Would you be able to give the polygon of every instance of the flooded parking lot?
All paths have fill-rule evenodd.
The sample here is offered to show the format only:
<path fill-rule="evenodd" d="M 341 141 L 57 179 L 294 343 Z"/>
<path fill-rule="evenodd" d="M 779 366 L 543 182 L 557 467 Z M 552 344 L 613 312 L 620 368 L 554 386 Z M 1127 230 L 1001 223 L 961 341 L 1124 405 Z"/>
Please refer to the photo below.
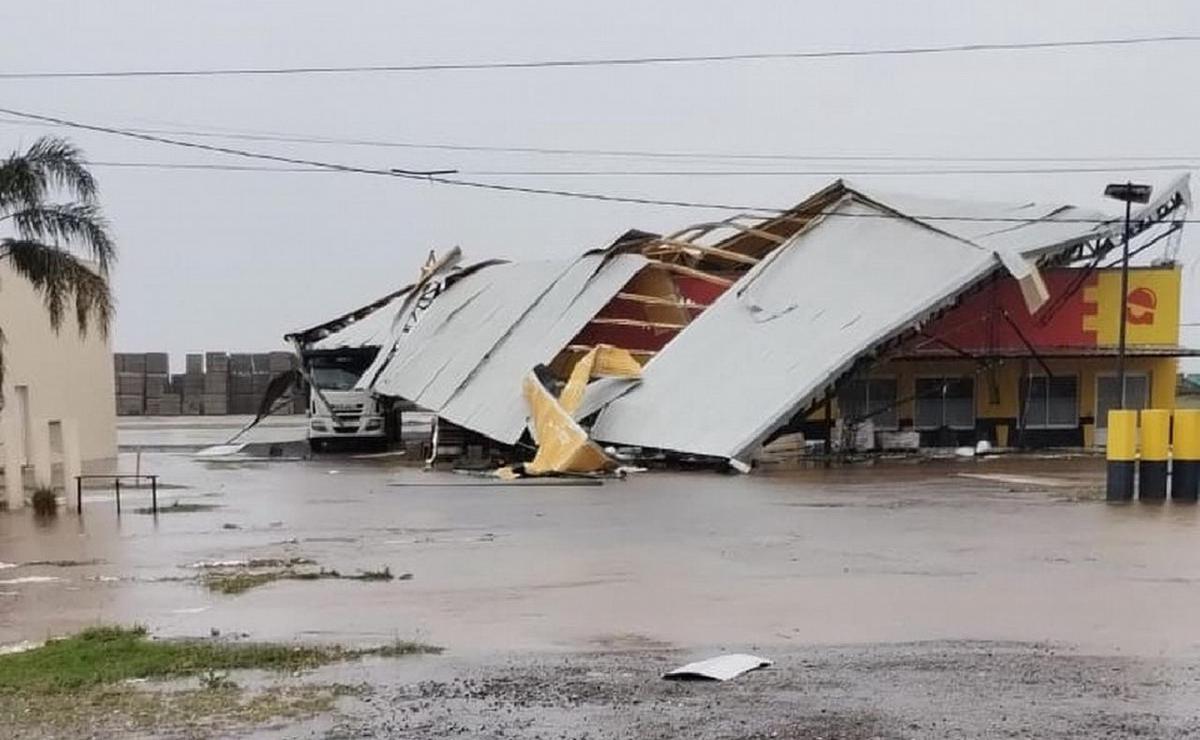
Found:
<path fill-rule="evenodd" d="M 393 460 L 333 456 L 304 461 L 199 462 L 186 453 L 143 453 L 142 466 L 164 480 L 158 518 L 135 511 L 149 504 L 149 490 L 124 491 L 124 514 L 118 518 L 109 492 L 88 490 L 82 519 L 69 511 L 44 524 L 25 511 L 0 518 L 5 568 L 0 575 L 0 642 L 34 639 L 99 621 L 136 621 L 176 634 L 206 633 L 213 627 L 271 639 L 315 635 L 341 640 L 384 635 L 420 636 L 462 650 L 587 648 L 628 640 L 673 644 L 884 641 L 934 639 L 1054 640 L 1141 654 L 1195 652 L 1200 636 L 1180 615 L 1196 612 L 1200 565 L 1195 554 L 1200 513 L 1195 507 L 1111 507 L 1091 498 L 1102 471 L 1098 460 L 929 462 L 744 476 L 651 472 L 598 486 L 484 485 L 477 478 L 396 466 Z M 347 573 L 384 567 L 413 578 L 388 584 L 279 582 L 234 597 L 210 593 L 189 579 L 197 562 L 299 557 Z M 64 560 L 88 563 L 77 567 L 24 566 L 20 563 Z"/>
<path fill-rule="evenodd" d="M 142 624 L 161 636 L 243 635 L 253 640 L 318 641 L 362 646 L 400 637 L 444 646 L 449 653 L 398 670 L 382 683 L 440 675 L 448 683 L 504 661 L 555 661 L 554 656 L 587 656 L 586 661 L 623 660 L 621 672 L 636 671 L 633 656 L 647 656 L 654 671 L 666 659 L 740 650 L 787 658 L 783 676 L 803 657 L 847 655 L 865 665 L 902 645 L 926 643 L 958 656 L 964 645 L 1018 645 L 1048 660 L 1047 652 L 1140 662 L 1138 671 L 1167 670 L 1189 676 L 1200 651 L 1200 564 L 1196 555 L 1200 513 L 1196 506 L 1108 506 L 1099 499 L 1104 463 L 1096 459 L 985 459 L 904 462 L 731 476 L 708 473 L 648 472 L 598 485 L 497 485 L 463 475 L 401 466 L 395 457 L 324 456 L 307 460 L 198 461 L 182 449 L 142 452 L 142 468 L 161 476 L 158 517 L 138 510 L 149 505 L 149 490 L 123 491 L 123 514 L 118 517 L 109 491 L 87 490 L 82 518 L 68 508 L 48 523 L 23 510 L 0 518 L 0 644 L 36 641 L 99 623 Z M 248 567 L 300 563 L 305 571 L 336 570 L 341 578 L 280 578 L 229 594 L 206 586 L 204 566 Z M 1196 697 L 1194 681 L 1166 704 L 1180 707 Z M 351 576 L 388 569 L 393 580 L 354 580 Z M 378 709 L 378 722 L 395 722 L 390 710 Z"/>

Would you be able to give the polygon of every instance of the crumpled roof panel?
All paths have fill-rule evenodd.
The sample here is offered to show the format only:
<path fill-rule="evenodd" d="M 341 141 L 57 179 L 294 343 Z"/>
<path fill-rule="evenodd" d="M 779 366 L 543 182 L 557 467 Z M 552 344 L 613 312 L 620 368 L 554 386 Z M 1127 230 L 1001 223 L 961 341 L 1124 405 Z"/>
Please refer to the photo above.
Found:
<path fill-rule="evenodd" d="M 504 443 L 513 444 L 521 437 L 529 411 L 521 389 L 522 380 L 536 364 L 550 362 L 592 317 L 596 315 L 629 280 L 650 262 L 640 255 L 617 255 L 607 259 L 601 254 L 588 254 L 572 264 L 528 310 L 501 341 L 489 352 L 459 391 L 439 412 L 444 418 Z"/>
<path fill-rule="evenodd" d="M 531 261 L 493 265 L 474 272 L 454 282 L 424 311 L 409 332 L 401 338 L 392 357 L 383 367 L 373 384 L 378 393 L 407 399 L 426 409 L 437 411 L 445 405 L 482 359 L 508 331 L 527 309 L 570 264 L 563 261 Z"/>
<path fill-rule="evenodd" d="M 420 316 L 409 333 L 401 338 L 393 356 L 383 367 L 373 387 L 380 394 L 405 398 L 455 423 L 502 442 L 515 443 L 522 434 L 528 413 L 522 393 L 522 378 L 538 363 L 550 361 L 648 260 L 640 255 L 617 255 L 609 258 L 594 252 L 575 260 L 506 263 L 483 268 L 452 283 Z"/>
<path fill-rule="evenodd" d="M 389 341 L 391 334 L 391 327 L 397 312 L 407 297 L 407 292 L 395 297 L 375 310 L 341 329 L 307 345 L 306 349 L 315 350 L 330 350 L 350 348 L 378 347 Z"/>
<path fill-rule="evenodd" d="M 909 218 L 879 217 L 887 212 L 872 196 L 845 198 L 827 215 L 788 241 L 748 272 L 647 364 L 641 383 L 608 405 L 591 431 L 595 439 L 617 444 L 636 445 L 729 458 L 744 456 L 795 413 L 819 397 L 863 353 L 936 309 L 999 264 L 990 244 L 982 249 L 974 242 L 1002 238 L 985 236 L 974 220 L 958 234 L 953 224 L 923 224 Z M 1093 224 L 1075 223 L 1065 230 L 1059 224 L 1006 237 L 1004 247 L 1026 253 L 1093 231 Z M 988 213 L 975 207 L 972 217 Z M 918 216 L 922 208 L 909 204 Z"/>

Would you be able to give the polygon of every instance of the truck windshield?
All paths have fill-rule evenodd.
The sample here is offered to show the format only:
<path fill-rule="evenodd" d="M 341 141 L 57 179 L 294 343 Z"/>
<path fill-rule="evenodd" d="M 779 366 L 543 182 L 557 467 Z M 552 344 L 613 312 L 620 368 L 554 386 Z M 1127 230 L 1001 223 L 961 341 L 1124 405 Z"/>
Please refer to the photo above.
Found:
<path fill-rule="evenodd" d="M 313 353 L 306 357 L 313 382 L 320 390 L 341 391 L 352 390 L 359 379 L 369 366 L 377 352 L 377 348 L 357 348 L 329 352 Z"/>
<path fill-rule="evenodd" d="M 311 374 L 314 382 L 321 390 L 352 390 L 360 375 L 344 367 L 313 367 Z"/>

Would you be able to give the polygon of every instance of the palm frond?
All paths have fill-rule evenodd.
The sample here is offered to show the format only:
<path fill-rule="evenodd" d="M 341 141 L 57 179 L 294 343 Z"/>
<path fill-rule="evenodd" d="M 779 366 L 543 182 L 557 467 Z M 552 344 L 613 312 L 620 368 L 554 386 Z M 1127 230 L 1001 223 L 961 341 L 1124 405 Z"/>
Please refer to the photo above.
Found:
<path fill-rule="evenodd" d="M 0 162 L 0 213 L 9 213 L 22 208 L 35 207 L 43 201 L 47 194 L 47 181 L 30 162 L 14 154 Z"/>
<path fill-rule="evenodd" d="M 50 186 L 65 190 L 73 195 L 76 199 L 86 202 L 93 202 L 97 193 L 97 183 L 87 167 L 82 152 L 69 141 L 55 137 L 43 137 L 38 140 L 21 156 L 41 172 Z"/>
<path fill-rule="evenodd" d="M 115 258 L 115 246 L 108 232 L 108 224 L 95 204 L 78 204 L 50 205 L 22 209 L 11 214 L 11 218 L 21 239 L 38 242 L 51 241 L 58 245 L 81 245 L 96 260 L 101 274 L 106 275 L 110 265 Z"/>
<path fill-rule="evenodd" d="M 53 328 L 59 329 L 68 306 L 73 306 L 80 335 L 84 337 L 93 324 L 103 336 L 107 335 L 114 308 L 114 302 L 107 280 L 101 275 L 91 269 L 79 258 L 61 247 L 24 239 L 1 239 L 0 244 L 0 259 L 7 259 L 16 273 L 28 280 L 42 296 Z"/>
<path fill-rule="evenodd" d="M 0 163 L 0 208 L 7 210 L 35 206 L 41 203 L 51 189 L 60 189 L 67 192 L 74 198 L 86 203 L 94 202 L 97 192 L 97 183 L 87 168 L 82 154 L 71 142 L 55 137 L 41 137 L 24 152 L 14 152 Z"/>

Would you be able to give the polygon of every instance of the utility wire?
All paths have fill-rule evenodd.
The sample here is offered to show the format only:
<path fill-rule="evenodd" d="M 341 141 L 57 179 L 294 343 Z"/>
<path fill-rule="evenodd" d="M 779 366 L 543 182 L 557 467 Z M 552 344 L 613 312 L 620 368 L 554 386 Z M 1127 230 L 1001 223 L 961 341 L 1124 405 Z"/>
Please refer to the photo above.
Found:
<path fill-rule="evenodd" d="M 138 133 L 264 142 L 297 143 L 465 152 L 533 154 L 556 156 L 583 156 L 652 159 L 725 160 L 744 162 L 761 160 L 766 162 L 783 161 L 940 162 L 1021 162 L 1028 163 L 1051 162 L 1200 162 L 1200 155 L 1092 156 L 978 156 L 841 154 L 828 155 L 781 153 L 752 153 L 665 151 L 511 146 L 429 143 L 236 130 L 199 130 L 175 128 L 146 128 L 122 126 L 122 130 Z M 0 118 L 0 123 L 29 125 L 28 121 Z"/>
<path fill-rule="evenodd" d="M 566 176 L 572 177 L 585 176 L 681 177 L 830 176 L 929 176 L 974 174 L 1007 175 L 1165 171 L 1175 171 L 1198 168 L 1196 161 L 1187 164 L 1099 167 L 991 168 L 901 169 L 837 170 L 468 170 L 459 170 L 458 174 L 474 176 L 536 176 L 543 177 Z M 142 168 L 146 169 L 287 172 L 308 173 L 337 171 L 325 168 L 311 167 L 244 166 L 202 163 L 179 163 L 112 161 L 93 161 L 88 164 L 101 167 Z"/>
<path fill-rule="evenodd" d="M 1164 35 L 1147 37 L 1069 40 L 1015 43 L 983 43 L 884 48 L 687 55 L 679 55 L 485 62 L 459 62 L 371 65 L 213 68 L 209 69 L 160 69 L 81 71 L 37 71 L 0 73 L 0 80 L 41 79 L 89 79 L 106 78 L 243 76 L 462 71 L 600 67 L 761 61 L 879 57 L 1011 51 L 1026 51 L 1189 43 L 1200 41 L 1199 35 Z"/>
<path fill-rule="evenodd" d="M 490 183 L 447 177 L 443 174 L 455 170 L 438 170 L 423 172 L 392 168 L 387 169 L 366 167 L 250 151 L 169 138 L 26 112 L 0 107 L 0 113 L 8 115 L 149 142 L 240 157 L 323 169 L 333 171 L 394 177 L 485 190 L 566 197 L 595 201 L 710 209 L 774 215 L 787 214 L 792 209 L 614 195 L 602 193 Z M 1027 224 L 1045 222 L 1045 218 L 951 216 L 947 215 L 911 215 L 884 213 L 864 214 L 849 214 L 829 211 L 811 214 L 838 217 L 896 218 L 923 221 L 937 221 Z M 1107 225 L 1119 219 L 1078 218 L 1053 218 L 1054 223 L 1079 223 Z"/>

